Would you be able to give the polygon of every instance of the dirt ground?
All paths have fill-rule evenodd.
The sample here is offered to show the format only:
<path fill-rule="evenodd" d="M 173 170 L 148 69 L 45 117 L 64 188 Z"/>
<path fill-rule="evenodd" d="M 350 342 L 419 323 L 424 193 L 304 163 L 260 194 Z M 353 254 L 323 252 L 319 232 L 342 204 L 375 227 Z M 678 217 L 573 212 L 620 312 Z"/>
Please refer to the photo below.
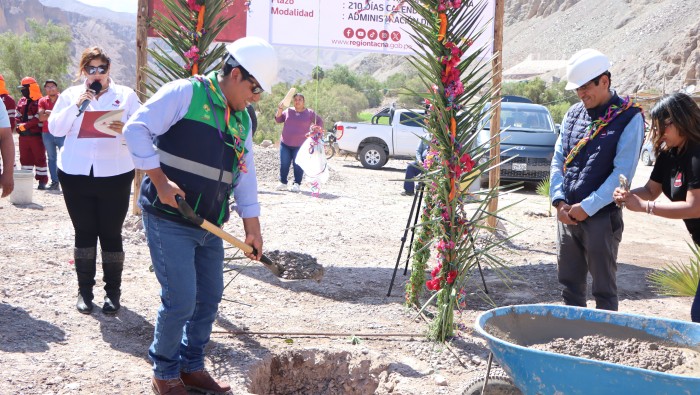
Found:
<path fill-rule="evenodd" d="M 447 347 L 424 340 L 427 324 L 404 306 L 403 285 L 408 278 L 400 269 L 390 297 L 387 293 L 413 198 L 399 196 L 406 161 L 393 160 L 381 171 L 366 170 L 350 156 L 331 159 L 332 175 L 318 198 L 306 193 L 276 192 L 277 149 L 256 148 L 265 250 L 310 254 L 326 269 L 321 280 L 281 282 L 261 266 L 242 260 L 233 260 L 224 278 L 228 283 L 208 352 L 207 367 L 214 375 L 231 381 L 234 394 L 457 394 L 486 367 L 487 345 L 471 331 L 478 314 L 492 307 L 483 301 L 481 279 L 475 274 L 467 309 L 457 317 L 465 328 Z M 159 301 L 157 280 L 149 270 L 150 259 L 138 218 L 129 214 L 124 229 L 126 257 L 121 312 L 113 318 L 96 309 L 89 317 L 75 311 L 77 283 L 72 264 L 73 231 L 60 192 L 34 191 L 32 205 L 14 206 L 6 199 L 0 200 L 0 365 L 0 394 L 149 394 L 151 372 L 147 354 Z M 511 287 L 503 285 L 493 269 L 484 267 L 489 295 L 498 306 L 528 303 L 560 303 L 560 288 L 556 280 L 555 247 L 555 218 L 547 216 L 547 199 L 536 194 L 532 185 L 501 197 L 498 205 L 517 204 L 503 213 L 505 234 L 513 235 L 523 230 L 507 244 L 511 251 L 500 254 L 512 264 Z M 624 236 L 620 249 L 618 279 L 621 311 L 689 321 L 690 298 L 659 297 L 645 282 L 646 273 L 669 262 L 687 261 L 691 253 L 685 242 L 690 240 L 681 222 L 626 211 Z M 652 167 L 639 166 L 634 185 L 646 181 Z M 225 230 L 242 237 L 241 221 L 234 217 Z M 95 301 L 103 298 L 100 265 Z"/>

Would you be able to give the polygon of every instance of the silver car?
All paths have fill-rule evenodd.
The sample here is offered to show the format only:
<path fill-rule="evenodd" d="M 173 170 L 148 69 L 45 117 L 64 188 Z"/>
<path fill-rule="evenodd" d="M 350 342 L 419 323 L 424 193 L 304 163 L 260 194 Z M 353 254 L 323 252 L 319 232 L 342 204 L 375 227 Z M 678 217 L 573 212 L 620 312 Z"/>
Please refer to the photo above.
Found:
<path fill-rule="evenodd" d="M 643 145 L 640 157 L 642 163 L 647 166 L 653 166 L 655 162 L 656 156 L 655 156 L 653 144 L 651 140 L 647 140 Z"/>

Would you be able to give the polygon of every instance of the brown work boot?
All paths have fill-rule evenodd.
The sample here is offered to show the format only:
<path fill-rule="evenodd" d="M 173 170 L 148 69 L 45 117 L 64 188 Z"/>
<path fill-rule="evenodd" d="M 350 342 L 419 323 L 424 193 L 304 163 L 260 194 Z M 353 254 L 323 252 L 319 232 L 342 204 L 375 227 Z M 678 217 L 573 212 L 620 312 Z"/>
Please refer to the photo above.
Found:
<path fill-rule="evenodd" d="M 192 373 L 181 372 L 180 377 L 185 386 L 189 390 L 195 390 L 216 395 L 222 395 L 228 393 L 231 389 L 230 385 L 214 380 L 206 370 L 200 370 L 202 371 L 190 372 Z"/>
<path fill-rule="evenodd" d="M 152 380 L 152 390 L 154 394 L 159 395 L 188 395 L 187 391 L 183 383 L 180 379 L 159 380 L 154 377 Z"/>

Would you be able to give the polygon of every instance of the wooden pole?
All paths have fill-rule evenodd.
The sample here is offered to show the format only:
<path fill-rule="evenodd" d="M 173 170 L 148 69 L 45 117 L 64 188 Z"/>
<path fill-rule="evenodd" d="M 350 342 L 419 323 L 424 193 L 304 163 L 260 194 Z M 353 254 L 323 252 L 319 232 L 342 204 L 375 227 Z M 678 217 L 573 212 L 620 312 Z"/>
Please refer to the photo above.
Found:
<path fill-rule="evenodd" d="M 492 68 L 494 93 L 492 101 L 493 112 L 491 118 L 490 125 L 491 143 L 490 156 L 493 160 L 492 165 L 496 167 L 489 172 L 489 184 L 490 190 L 498 186 L 500 182 L 500 116 L 501 108 L 500 104 L 502 79 L 502 52 L 503 42 L 504 0 L 495 0 L 494 37 L 494 43 L 493 50 L 495 55 L 492 62 Z M 489 201 L 488 210 L 491 213 L 495 213 L 498 208 L 498 193 Z M 497 218 L 492 215 L 487 218 L 487 223 L 490 228 L 496 229 L 497 223 Z"/>
<path fill-rule="evenodd" d="M 147 62 L 148 34 L 147 36 L 148 22 L 148 0 L 138 0 L 137 21 L 136 43 L 137 49 L 136 84 L 136 91 L 139 98 L 142 103 L 146 101 L 145 87 L 144 83 L 146 78 L 145 69 Z M 140 215 L 140 209 L 137 203 L 140 192 L 140 187 L 144 174 L 142 170 L 137 169 L 134 180 L 133 188 L 132 211 L 133 215 Z"/>

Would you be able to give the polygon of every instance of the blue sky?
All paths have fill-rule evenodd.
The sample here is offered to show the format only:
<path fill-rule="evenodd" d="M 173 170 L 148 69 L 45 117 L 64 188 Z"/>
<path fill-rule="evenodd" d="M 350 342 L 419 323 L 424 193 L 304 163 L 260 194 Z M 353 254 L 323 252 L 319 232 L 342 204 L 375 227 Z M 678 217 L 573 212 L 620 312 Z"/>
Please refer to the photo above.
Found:
<path fill-rule="evenodd" d="M 121 12 L 127 12 L 136 13 L 137 9 L 138 0 L 78 0 L 78 1 L 89 5 L 107 8 L 114 11 Z"/>

